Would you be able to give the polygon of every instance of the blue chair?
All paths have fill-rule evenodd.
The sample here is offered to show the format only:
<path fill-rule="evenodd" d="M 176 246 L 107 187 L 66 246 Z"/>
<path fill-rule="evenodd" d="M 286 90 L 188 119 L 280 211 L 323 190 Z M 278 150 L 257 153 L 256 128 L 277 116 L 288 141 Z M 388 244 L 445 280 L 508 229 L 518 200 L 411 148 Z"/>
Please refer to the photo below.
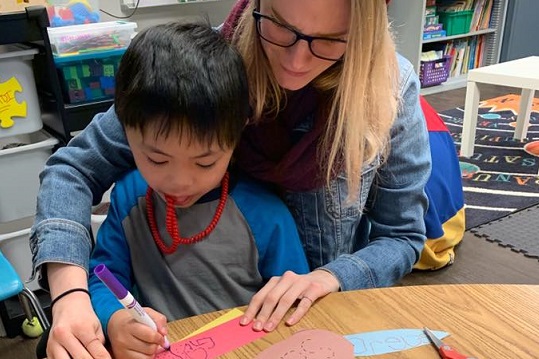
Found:
<path fill-rule="evenodd" d="M 46 330 L 50 328 L 50 324 L 46 315 L 37 297 L 30 289 L 26 287 L 9 261 L 0 250 L 0 302 L 16 295 L 18 295 L 21 305 L 26 317 L 22 329 L 25 334 L 31 337 L 36 337 L 42 334 Z M 37 317 L 38 323 L 35 322 Z M 35 313 L 36 317 L 32 314 Z"/>

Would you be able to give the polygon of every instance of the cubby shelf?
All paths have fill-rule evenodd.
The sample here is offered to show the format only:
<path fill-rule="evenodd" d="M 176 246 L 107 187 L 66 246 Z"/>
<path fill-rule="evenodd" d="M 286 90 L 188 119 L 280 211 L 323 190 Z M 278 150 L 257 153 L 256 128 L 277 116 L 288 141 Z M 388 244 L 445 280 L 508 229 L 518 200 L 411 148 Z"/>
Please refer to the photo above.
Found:
<path fill-rule="evenodd" d="M 47 29 L 49 22 L 45 6 L 29 6 L 25 11 L 0 14 L 0 44 L 22 43 L 37 48 L 40 52 L 35 55 L 32 63 L 39 97 L 43 123 L 46 129 L 57 137 L 65 144 L 71 139 L 72 133 L 82 130 L 91 120 L 96 113 L 105 111 L 112 105 L 113 99 L 76 105 L 71 105 L 64 102 L 60 83 L 54 61 Z"/>

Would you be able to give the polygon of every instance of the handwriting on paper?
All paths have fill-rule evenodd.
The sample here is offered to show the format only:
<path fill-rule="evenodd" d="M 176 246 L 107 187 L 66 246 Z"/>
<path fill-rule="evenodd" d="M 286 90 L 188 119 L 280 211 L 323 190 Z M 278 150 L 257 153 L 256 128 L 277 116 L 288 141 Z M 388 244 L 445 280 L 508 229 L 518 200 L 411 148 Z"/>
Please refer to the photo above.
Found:
<path fill-rule="evenodd" d="M 386 330 L 360 333 L 344 336 L 354 345 L 354 356 L 369 356 L 386 354 L 410 349 L 425 345 L 430 344 L 429 340 L 421 329 L 397 329 L 395 330 Z M 446 332 L 440 331 L 433 331 L 434 335 L 440 339 L 450 335 Z"/>
<path fill-rule="evenodd" d="M 265 332 L 255 332 L 250 325 L 242 327 L 239 323 L 240 318 L 235 318 L 196 335 L 172 344 L 169 351 L 164 351 L 156 355 L 156 359 L 212 359 L 251 342 L 265 335 Z"/>
<path fill-rule="evenodd" d="M 306 358 L 313 359 L 354 359 L 354 354 L 353 345 L 342 336 L 330 331 L 318 329 L 303 330 L 296 333 L 289 338 L 273 345 L 258 355 L 255 359 L 302 359 Z"/>

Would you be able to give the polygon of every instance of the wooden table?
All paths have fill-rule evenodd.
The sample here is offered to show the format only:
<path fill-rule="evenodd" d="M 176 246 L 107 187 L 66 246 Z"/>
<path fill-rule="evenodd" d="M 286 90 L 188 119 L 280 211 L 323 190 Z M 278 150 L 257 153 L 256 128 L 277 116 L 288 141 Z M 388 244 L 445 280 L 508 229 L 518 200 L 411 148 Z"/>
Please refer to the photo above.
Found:
<path fill-rule="evenodd" d="M 280 323 L 277 330 L 254 342 L 221 357 L 230 359 L 235 358 L 249 359 L 272 344 L 287 338 L 298 330 L 316 328 L 329 330 L 342 334 L 350 334 L 388 329 L 419 328 L 426 326 L 431 329 L 442 330 L 451 334 L 444 340 L 463 353 L 481 359 L 514 359 L 539 358 L 539 285 L 464 284 L 466 285 L 438 285 L 397 287 L 334 293 L 316 302 L 304 319 L 292 328 Z M 169 336 L 172 341 L 177 341 L 227 311 L 221 311 L 184 319 L 169 323 Z M 439 358 L 435 348 L 427 345 L 418 348 L 370 358 Z"/>
<path fill-rule="evenodd" d="M 471 157 L 474 152 L 474 147 L 478 112 L 478 108 L 480 97 L 480 83 L 514 87 L 522 89 L 519 109 L 514 136 L 515 139 L 523 140 L 526 136 L 535 90 L 539 90 L 539 56 L 532 56 L 524 58 L 469 70 L 467 77 L 467 85 L 460 155 L 466 157 Z"/>

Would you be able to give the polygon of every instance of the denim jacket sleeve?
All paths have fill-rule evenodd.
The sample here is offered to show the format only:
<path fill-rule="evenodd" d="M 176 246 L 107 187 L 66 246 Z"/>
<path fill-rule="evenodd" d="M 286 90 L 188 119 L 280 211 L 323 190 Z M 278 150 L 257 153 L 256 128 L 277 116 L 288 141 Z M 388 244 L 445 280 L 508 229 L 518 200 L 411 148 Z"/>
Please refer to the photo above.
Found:
<path fill-rule="evenodd" d="M 342 290 L 389 286 L 394 284 L 412 270 L 412 266 L 419 258 L 426 239 L 424 217 L 428 204 L 424 189 L 430 174 L 431 160 L 426 125 L 419 101 L 419 82 L 409 62 L 399 56 L 401 101 L 397 117 L 391 130 L 390 139 L 390 152 L 379 169 L 369 193 L 369 202 L 364 212 L 370 226 L 368 245 L 354 253 L 341 255 L 321 268 L 334 274 L 340 282 Z"/>
<path fill-rule="evenodd" d="M 89 125 L 66 146 L 57 150 L 48 160 L 40 176 L 41 185 L 38 195 L 36 216 L 31 235 L 30 241 L 35 275 L 44 263 L 51 262 L 73 264 L 88 270 L 89 258 L 93 243 L 90 233 L 90 220 L 92 204 L 97 204 L 105 192 L 121 174 L 134 166 L 134 161 L 123 129 L 117 117 L 113 106 L 107 112 L 96 115 Z M 45 278 L 40 278 L 40 284 L 46 288 L 47 283 Z"/>

